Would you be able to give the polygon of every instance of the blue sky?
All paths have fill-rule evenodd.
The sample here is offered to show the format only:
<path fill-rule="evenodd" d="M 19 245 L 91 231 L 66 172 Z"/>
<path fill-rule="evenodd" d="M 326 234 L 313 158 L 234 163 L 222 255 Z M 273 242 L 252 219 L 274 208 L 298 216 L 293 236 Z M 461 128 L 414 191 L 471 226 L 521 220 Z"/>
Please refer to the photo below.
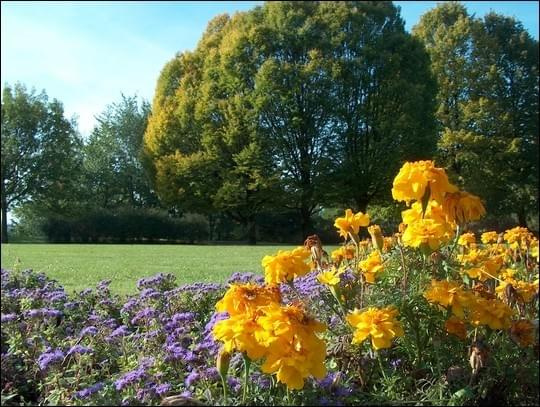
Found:
<path fill-rule="evenodd" d="M 230 1 L 140 2 L 136 1 L 114 2 L 17 2 L 1 1 L 1 69 L 0 80 L 2 85 L 19 81 L 38 90 L 44 89 L 51 98 L 56 98 L 63 102 L 67 116 L 78 116 L 79 129 L 83 135 L 88 135 L 95 123 L 94 116 L 104 110 L 105 106 L 120 99 L 120 94 L 136 95 L 151 101 L 157 78 L 163 66 L 178 52 L 194 49 L 209 20 L 218 14 L 249 10 L 262 1 Z M 463 2 L 470 13 L 480 17 L 492 10 L 502 14 L 516 17 L 534 38 L 538 39 L 538 1 L 496 2 Z M 438 2 L 424 1 L 398 2 L 407 30 L 411 30 L 423 13 L 436 6 Z"/>

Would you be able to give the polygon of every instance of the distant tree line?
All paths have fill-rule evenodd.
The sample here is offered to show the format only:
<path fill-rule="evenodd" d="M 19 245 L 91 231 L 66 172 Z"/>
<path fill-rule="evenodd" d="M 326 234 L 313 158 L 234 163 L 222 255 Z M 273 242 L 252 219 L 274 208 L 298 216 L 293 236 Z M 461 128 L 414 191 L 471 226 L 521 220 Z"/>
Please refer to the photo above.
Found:
<path fill-rule="evenodd" d="M 4 87 L 2 102 L 2 241 L 7 242 L 6 212 L 11 210 L 20 221 L 17 229 L 45 233 L 50 241 L 158 241 L 162 239 L 187 242 L 229 240 L 295 242 L 316 231 L 330 243 L 334 238 L 332 219 L 345 207 L 368 212 L 391 233 L 399 220 L 399 206 L 393 203 L 390 194 L 392 179 L 405 160 L 432 159 L 448 169 L 453 182 L 483 198 L 490 214 L 484 225 L 499 225 L 514 218 L 520 223 L 537 229 L 538 197 L 538 44 L 515 19 L 491 13 L 482 18 L 471 17 L 461 3 L 444 3 L 424 14 L 411 35 L 405 31 L 399 8 L 388 2 L 371 2 L 268 2 L 247 12 L 218 16 L 211 21 L 195 50 L 178 54 L 165 65 L 158 79 L 153 104 L 122 95 L 121 100 L 106 107 L 88 139 L 82 139 L 73 120 L 65 119 L 61 103 L 18 84 Z"/>

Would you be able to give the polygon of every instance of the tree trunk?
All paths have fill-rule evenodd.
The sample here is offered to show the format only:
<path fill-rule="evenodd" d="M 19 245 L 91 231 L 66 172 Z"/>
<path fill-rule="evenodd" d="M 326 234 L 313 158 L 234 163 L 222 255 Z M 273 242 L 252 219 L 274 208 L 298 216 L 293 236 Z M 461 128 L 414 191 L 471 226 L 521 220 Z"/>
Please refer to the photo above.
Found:
<path fill-rule="evenodd" d="M 304 206 L 300 208 L 301 222 L 302 237 L 301 238 L 302 241 L 308 237 L 309 235 L 313 234 L 313 230 L 311 222 L 311 212 L 308 208 Z"/>
<path fill-rule="evenodd" d="M 209 242 L 211 242 L 213 241 L 215 224 L 216 222 L 215 216 L 211 214 L 209 214 L 208 217 L 209 230 L 209 234 L 208 239 L 209 237 Z"/>
<path fill-rule="evenodd" d="M 526 211 L 523 209 L 525 208 L 520 208 L 517 214 L 518 216 L 518 220 L 519 226 L 523 227 L 527 227 L 527 220 Z"/>
<path fill-rule="evenodd" d="M 1 185 L 1 243 L 8 243 L 7 218 L 7 200 L 5 195 L 5 191 L 4 180 L 2 180 Z"/>
<path fill-rule="evenodd" d="M 357 208 L 357 210 L 365 214 L 367 209 L 367 204 L 368 206 L 369 201 L 367 197 L 362 195 L 363 196 L 357 196 L 355 200 Z"/>
<path fill-rule="evenodd" d="M 250 217 L 247 222 L 248 232 L 248 244 L 251 245 L 256 245 L 256 222 L 254 218 L 255 217 Z"/>

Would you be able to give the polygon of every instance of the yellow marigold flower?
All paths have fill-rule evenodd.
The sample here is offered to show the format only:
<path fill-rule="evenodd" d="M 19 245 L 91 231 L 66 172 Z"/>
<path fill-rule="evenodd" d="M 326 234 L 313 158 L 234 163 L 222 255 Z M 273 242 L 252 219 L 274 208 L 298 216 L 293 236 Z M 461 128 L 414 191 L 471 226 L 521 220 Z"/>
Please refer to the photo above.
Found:
<path fill-rule="evenodd" d="M 479 266 L 484 260 L 486 256 L 486 252 L 476 247 L 471 247 L 467 253 L 457 256 L 458 260 L 465 266 Z"/>
<path fill-rule="evenodd" d="M 245 284 L 232 284 L 227 291 L 222 299 L 216 303 L 216 310 L 219 312 L 227 312 L 231 316 L 242 314 L 254 314 L 259 307 L 267 305 L 270 303 L 278 303 L 282 300 L 278 286 L 264 286 L 262 287 L 252 283 Z"/>
<path fill-rule="evenodd" d="M 412 204 L 410 209 L 402 211 L 402 219 L 404 224 L 408 225 L 417 222 L 423 218 L 428 219 L 432 219 L 441 224 L 446 224 L 447 222 L 445 213 L 442 207 L 438 202 L 434 200 L 429 200 L 426 209 L 425 214 L 423 214 L 422 209 L 422 202 L 416 202 Z"/>
<path fill-rule="evenodd" d="M 265 347 L 260 345 L 256 338 L 256 332 L 261 330 L 261 327 L 258 325 L 253 317 L 247 314 L 239 314 L 217 322 L 214 326 L 212 332 L 215 339 L 224 342 L 223 351 L 230 353 L 236 350 L 240 352 L 246 352 L 248 356 L 252 361 L 263 357 L 266 352 Z"/>
<path fill-rule="evenodd" d="M 391 347 L 391 342 L 394 337 L 399 336 L 403 336 L 404 332 L 401 323 L 396 318 L 398 311 L 395 307 L 388 307 L 381 309 L 370 307 L 366 311 L 362 312 L 356 309 L 347 315 L 346 319 L 355 329 L 352 343 L 361 343 L 370 336 L 372 345 L 375 350 Z"/>
<path fill-rule="evenodd" d="M 320 273 L 317 275 L 317 279 L 320 283 L 332 286 L 339 284 L 340 280 L 340 279 L 339 275 L 343 273 L 339 270 L 334 268 L 330 270 Z"/>
<path fill-rule="evenodd" d="M 407 246 L 425 249 L 431 249 L 431 251 L 437 250 L 441 245 L 449 240 L 448 231 L 444 224 L 438 223 L 432 219 L 422 219 L 409 225 L 403 234 L 402 239 L 404 245 Z"/>
<path fill-rule="evenodd" d="M 431 282 L 431 287 L 425 291 L 424 296 L 428 302 L 438 304 L 446 308 L 452 307 L 452 313 L 460 318 L 464 318 L 464 307 L 468 306 L 471 297 L 463 290 L 461 286 L 454 282 L 445 280 L 438 281 L 433 279 Z"/>
<path fill-rule="evenodd" d="M 494 330 L 510 328 L 511 323 L 510 319 L 513 314 L 513 310 L 506 304 L 496 299 L 489 300 L 481 297 L 475 297 L 475 301 L 470 303 L 469 307 L 471 311 L 469 317 L 472 324 L 477 325 L 487 325 Z"/>
<path fill-rule="evenodd" d="M 345 217 L 337 218 L 335 221 L 334 226 L 338 229 L 340 236 L 346 238 L 350 232 L 353 235 L 357 235 L 361 226 L 365 227 L 369 225 L 370 219 L 368 214 L 364 214 L 361 212 L 354 214 L 351 209 L 347 209 L 345 213 Z"/>
<path fill-rule="evenodd" d="M 538 280 L 534 282 L 529 282 L 518 280 L 513 279 L 515 278 L 508 277 L 503 281 L 501 281 L 495 290 L 499 298 L 507 300 L 512 300 L 512 298 L 507 298 L 507 286 L 510 285 L 514 288 L 516 295 L 514 299 L 522 303 L 527 303 L 531 302 L 535 295 L 538 291 Z"/>
<path fill-rule="evenodd" d="M 539 242 L 536 238 L 532 240 L 530 244 L 530 256 L 534 258 L 536 258 L 537 262 L 539 261 Z"/>
<path fill-rule="evenodd" d="M 362 270 L 367 282 L 371 283 L 375 283 L 375 277 L 376 273 L 383 271 L 382 260 L 379 251 L 375 250 L 369 254 L 368 258 L 360 262 L 359 263 L 359 268 Z"/>
<path fill-rule="evenodd" d="M 458 240 L 458 244 L 462 246 L 467 246 L 471 244 L 475 244 L 476 243 L 476 239 L 474 233 L 472 233 L 468 232 L 470 233 L 465 233 L 460 236 Z"/>
<path fill-rule="evenodd" d="M 513 323 L 510 329 L 510 335 L 513 340 L 522 347 L 532 346 L 535 342 L 534 327 L 530 321 L 525 319 L 521 319 Z"/>
<path fill-rule="evenodd" d="M 384 238 L 381 229 L 379 225 L 373 225 L 368 227 L 368 231 L 372 239 L 372 241 L 373 247 L 377 249 L 382 251 L 383 250 L 384 242 Z"/>
<path fill-rule="evenodd" d="M 449 219 L 447 220 L 461 224 L 479 219 L 487 213 L 479 197 L 468 193 L 464 191 L 458 191 L 456 192 L 450 193 L 445 196 L 443 207 Z"/>
<path fill-rule="evenodd" d="M 276 256 L 265 256 L 262 260 L 262 265 L 265 271 L 265 282 L 268 284 L 278 284 L 286 281 L 290 281 L 297 277 L 307 274 L 310 270 L 310 265 L 305 262 L 310 258 L 311 253 L 303 247 L 299 247 L 291 251 L 285 251 L 279 250 Z"/>
<path fill-rule="evenodd" d="M 516 227 L 505 231 L 504 238 L 510 246 L 511 248 L 515 249 L 519 248 L 522 244 L 526 244 L 532 240 L 533 236 L 527 228 L 521 227 Z"/>
<path fill-rule="evenodd" d="M 392 195 L 394 200 L 400 201 L 404 201 L 408 204 L 412 201 L 421 201 L 429 184 L 431 198 L 441 202 L 446 193 L 457 191 L 457 188 L 449 182 L 444 169 L 435 167 L 433 161 L 418 161 L 416 162 L 406 162 L 401 168 L 393 182 Z"/>
<path fill-rule="evenodd" d="M 485 232 L 481 235 L 481 239 L 482 243 L 486 244 L 491 243 L 496 243 L 498 239 L 498 233 L 494 231 L 487 231 L 489 232 Z"/>
<path fill-rule="evenodd" d="M 516 274 L 516 270 L 510 268 L 506 268 L 504 272 L 501 272 L 500 276 L 498 277 L 502 280 L 506 280 L 509 279 L 513 280 L 513 276 Z"/>
<path fill-rule="evenodd" d="M 453 315 L 445 322 L 445 328 L 447 332 L 456 336 L 463 340 L 467 339 L 466 338 L 467 332 L 465 324 L 462 320 Z"/>
<path fill-rule="evenodd" d="M 340 263 L 345 259 L 350 260 L 354 258 L 355 254 L 355 248 L 351 246 L 343 246 L 331 252 L 331 254 L 332 260 L 336 263 Z"/>
<path fill-rule="evenodd" d="M 317 337 L 316 333 L 322 332 L 326 329 L 325 325 L 308 316 L 302 308 L 296 305 L 283 306 L 271 305 L 263 308 L 263 315 L 257 320 L 263 329 L 264 335 L 260 335 L 260 342 L 266 344 L 268 351 L 265 361 L 261 368 L 264 373 L 277 373 L 277 380 L 287 385 L 288 388 L 298 390 L 303 388 L 305 378 L 311 375 L 321 380 L 326 374 L 324 362 L 326 354 L 326 346 L 324 341 Z"/>

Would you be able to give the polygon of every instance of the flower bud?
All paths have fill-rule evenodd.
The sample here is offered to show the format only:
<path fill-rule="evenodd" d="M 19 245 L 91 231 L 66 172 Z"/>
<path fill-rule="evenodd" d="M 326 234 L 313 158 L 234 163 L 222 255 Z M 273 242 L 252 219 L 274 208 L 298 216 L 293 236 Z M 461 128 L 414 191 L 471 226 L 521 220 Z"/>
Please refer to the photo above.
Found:
<path fill-rule="evenodd" d="M 217 369 L 221 377 L 226 377 L 228 372 L 231 357 L 231 353 L 226 351 L 225 351 L 223 347 L 218 354 L 216 364 Z"/>
<path fill-rule="evenodd" d="M 373 246 L 377 249 L 377 250 L 382 251 L 384 244 L 384 240 L 381 229 L 379 225 L 373 225 L 368 227 L 368 231 L 372 239 Z"/>

